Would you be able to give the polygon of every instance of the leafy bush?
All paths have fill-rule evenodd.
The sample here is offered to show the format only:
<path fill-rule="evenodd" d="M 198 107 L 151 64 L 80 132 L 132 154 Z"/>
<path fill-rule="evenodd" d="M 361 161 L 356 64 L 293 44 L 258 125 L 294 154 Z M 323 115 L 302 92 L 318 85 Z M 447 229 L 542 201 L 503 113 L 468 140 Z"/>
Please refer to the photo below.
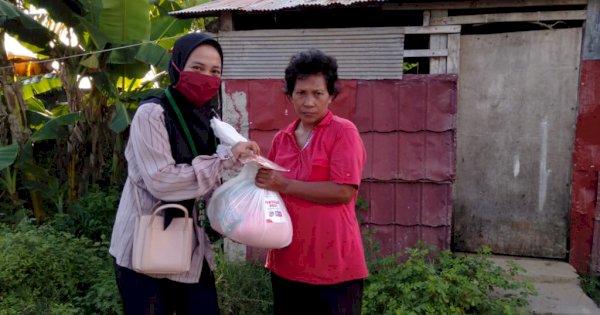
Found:
<path fill-rule="evenodd" d="M 215 251 L 217 263 L 217 268 L 215 272 L 215 276 L 219 300 L 219 304 L 222 315 L 249 315 L 272 314 L 272 295 L 270 277 L 269 272 L 262 266 L 247 262 L 236 262 L 226 261 L 222 252 L 218 249 Z"/>
<path fill-rule="evenodd" d="M 27 224 L 21 224 L 14 231 L 3 225 L 0 230 L 0 314 L 112 314 L 119 313 L 119 300 L 114 275 L 109 275 L 112 268 L 107 251 L 106 244 L 95 243 L 85 238 L 77 238 L 70 234 L 56 231 L 47 226 L 38 228 Z M 103 300 L 100 304 L 99 299 Z"/>
<path fill-rule="evenodd" d="M 68 232 L 77 236 L 84 236 L 90 239 L 99 241 L 104 240 L 109 238 L 111 233 L 120 197 L 120 192 L 117 188 L 111 187 L 103 189 L 96 186 L 86 194 L 77 200 L 69 204 L 66 213 L 58 213 L 50 220 L 50 224 L 57 230 Z"/>
<path fill-rule="evenodd" d="M 435 248 L 421 245 L 406 250 L 407 260 L 398 264 L 398 257 L 389 256 L 376 263 L 366 283 L 363 302 L 363 313 L 368 314 L 483 314 L 521 314 L 520 308 L 528 304 L 526 297 L 536 293 L 532 284 L 524 280 L 519 280 L 515 277 L 524 270 L 514 263 L 506 271 L 494 264 L 488 257 L 490 253 L 489 249 L 485 249 L 476 256 L 457 256 L 447 250 L 436 252 Z"/>
<path fill-rule="evenodd" d="M 591 274 L 586 274 L 580 275 L 580 280 L 581 286 L 585 293 L 598 305 L 600 305 L 600 275 L 593 273 L 589 273 Z"/>

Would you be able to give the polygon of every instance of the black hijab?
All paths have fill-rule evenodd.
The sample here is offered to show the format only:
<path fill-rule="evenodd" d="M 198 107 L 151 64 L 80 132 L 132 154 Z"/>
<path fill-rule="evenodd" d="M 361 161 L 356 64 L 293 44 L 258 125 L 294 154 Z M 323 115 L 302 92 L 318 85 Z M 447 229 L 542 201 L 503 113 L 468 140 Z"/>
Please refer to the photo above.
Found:
<path fill-rule="evenodd" d="M 171 86 L 175 85 L 179 79 L 179 73 L 173 66 L 174 63 L 178 69 L 183 70 L 186 62 L 193 50 L 199 46 L 204 44 L 208 44 L 214 47 L 218 52 L 221 58 L 221 66 L 223 62 L 223 53 L 220 44 L 210 36 L 203 33 L 190 33 L 179 38 L 174 44 L 171 60 L 169 64 L 169 75 Z"/>

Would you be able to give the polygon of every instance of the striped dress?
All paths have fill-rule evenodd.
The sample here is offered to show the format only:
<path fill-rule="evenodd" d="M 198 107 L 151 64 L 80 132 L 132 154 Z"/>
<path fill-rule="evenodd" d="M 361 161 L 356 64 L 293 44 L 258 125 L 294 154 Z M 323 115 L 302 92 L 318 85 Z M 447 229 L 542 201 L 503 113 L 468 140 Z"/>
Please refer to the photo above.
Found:
<path fill-rule="evenodd" d="M 139 208 L 144 213 L 149 213 L 153 205 L 160 200 L 167 201 L 176 201 L 202 198 L 211 193 L 219 184 L 220 173 L 225 169 L 238 168 L 239 164 L 234 162 L 230 147 L 222 145 L 217 146 L 217 153 L 211 156 L 198 156 L 192 160 L 191 164 L 176 164 L 172 156 L 168 135 L 165 125 L 162 105 L 154 103 L 146 103 L 138 108 L 130 127 L 130 134 L 125 153 L 128 166 L 128 177 L 123 189 L 112 233 L 109 251 L 118 265 L 132 270 L 132 252 L 134 228 Z M 184 283 L 194 283 L 198 281 L 201 273 L 203 258 L 207 259 L 212 270 L 215 265 L 209 241 L 203 228 L 195 224 L 195 236 L 191 270 L 185 273 L 170 275 L 149 275 L 158 278 L 165 278 Z M 194 222 L 197 222 L 197 211 L 194 211 Z"/>

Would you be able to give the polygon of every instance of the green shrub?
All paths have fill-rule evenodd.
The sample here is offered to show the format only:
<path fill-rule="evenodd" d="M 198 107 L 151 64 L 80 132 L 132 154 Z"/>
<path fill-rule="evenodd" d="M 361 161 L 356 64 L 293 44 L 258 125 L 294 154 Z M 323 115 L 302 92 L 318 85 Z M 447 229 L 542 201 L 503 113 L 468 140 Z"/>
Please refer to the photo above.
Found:
<path fill-rule="evenodd" d="M 387 257 L 378 262 L 366 282 L 363 303 L 363 314 L 402 315 L 415 314 L 521 314 L 520 308 L 528 304 L 526 297 L 535 293 L 532 283 L 515 278 L 523 270 L 513 263 L 507 272 L 489 260 L 490 250 L 484 250 L 476 256 L 457 256 L 447 250 L 436 252 L 434 247 L 419 246 L 405 251 L 407 258 L 404 263 L 398 263 L 398 257 L 392 256 Z"/>
<path fill-rule="evenodd" d="M 109 276 L 109 272 L 112 268 L 107 250 L 106 244 L 95 243 L 85 238 L 77 238 L 70 234 L 56 231 L 47 226 L 37 227 L 21 223 L 16 229 L 10 229 L 5 226 L 0 229 L 0 314 L 118 314 L 118 293 L 113 275 Z M 103 299 L 103 303 L 98 303 L 99 298 Z"/>
<path fill-rule="evenodd" d="M 597 305 L 600 305 L 600 275 L 593 273 L 586 274 L 580 275 L 580 283 L 583 290 Z"/>
<path fill-rule="evenodd" d="M 102 188 L 96 186 L 83 196 L 77 200 L 69 204 L 66 213 L 58 213 L 50 220 L 50 224 L 57 230 L 68 232 L 77 236 L 84 236 L 90 239 L 98 241 L 109 239 L 114 221 L 120 197 L 120 190 L 114 187 Z"/>
<path fill-rule="evenodd" d="M 218 248 L 215 252 L 217 263 L 215 275 L 220 307 L 222 315 L 251 315 L 272 314 L 272 295 L 270 277 L 269 272 L 262 266 L 247 262 L 230 262 L 225 260 L 222 252 Z"/>

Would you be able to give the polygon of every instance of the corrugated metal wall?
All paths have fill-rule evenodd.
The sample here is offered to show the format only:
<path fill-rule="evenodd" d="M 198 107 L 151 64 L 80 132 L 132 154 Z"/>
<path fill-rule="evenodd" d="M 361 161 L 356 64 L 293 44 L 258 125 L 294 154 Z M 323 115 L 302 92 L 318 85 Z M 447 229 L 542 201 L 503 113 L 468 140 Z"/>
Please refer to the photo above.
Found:
<path fill-rule="evenodd" d="M 404 29 L 397 27 L 378 27 L 375 28 L 315 29 L 293 30 L 263 30 L 224 32 L 219 33 L 218 38 L 224 52 L 224 69 L 223 78 L 228 79 L 252 79 L 281 78 L 291 56 L 300 51 L 312 48 L 318 49 L 337 57 L 339 65 L 339 77 L 345 79 L 401 79 L 403 74 Z"/>
<path fill-rule="evenodd" d="M 381 251 L 385 255 L 413 245 L 416 241 L 423 240 L 443 248 L 450 247 L 451 217 L 452 210 L 451 193 L 455 173 L 456 75 L 421 75 L 407 76 L 401 80 L 342 80 L 342 92 L 329 107 L 336 114 L 351 120 L 357 125 L 367 149 L 368 158 L 359 195 L 368 202 L 368 210 L 362 215 L 363 229 L 370 229 L 375 233 L 373 237 L 380 241 Z M 267 152 L 275 132 L 296 118 L 292 107 L 283 94 L 283 80 L 226 80 L 224 112 L 224 119 L 241 129 L 248 128 L 250 138 L 260 143 L 262 151 Z M 248 249 L 248 257 L 263 259 L 264 250 Z"/>

